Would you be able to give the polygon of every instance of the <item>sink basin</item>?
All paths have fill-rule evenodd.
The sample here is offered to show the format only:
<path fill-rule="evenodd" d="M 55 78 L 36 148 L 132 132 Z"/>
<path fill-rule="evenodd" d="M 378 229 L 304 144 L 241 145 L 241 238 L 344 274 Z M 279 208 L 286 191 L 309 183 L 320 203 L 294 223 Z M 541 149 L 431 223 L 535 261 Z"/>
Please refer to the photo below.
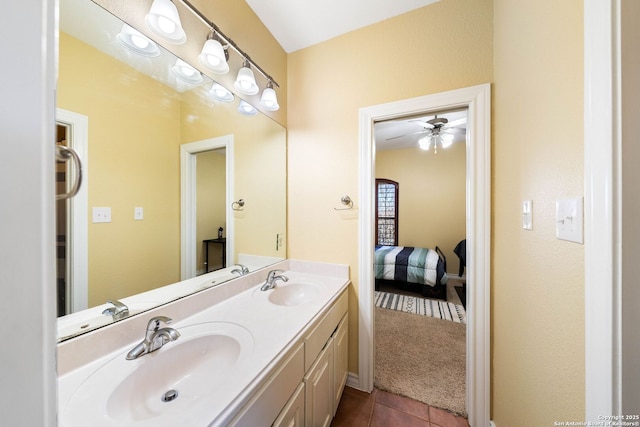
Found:
<path fill-rule="evenodd" d="M 210 394 L 221 389 L 250 360 L 253 349 L 253 338 L 250 332 L 237 324 L 224 322 L 208 322 L 177 328 L 181 335 L 177 341 L 168 343 L 160 349 L 131 361 L 125 359 L 126 351 L 98 368 L 76 389 L 61 413 L 62 426 L 83 426 L 160 425 L 179 425 L 181 418 L 193 408 L 206 402 Z"/>
<path fill-rule="evenodd" d="M 292 282 L 291 281 L 284 283 L 278 283 L 276 287 L 272 290 L 264 292 L 269 292 L 268 299 L 273 304 L 285 306 L 294 306 L 312 302 L 320 296 L 321 290 L 319 286 L 308 282 Z"/>

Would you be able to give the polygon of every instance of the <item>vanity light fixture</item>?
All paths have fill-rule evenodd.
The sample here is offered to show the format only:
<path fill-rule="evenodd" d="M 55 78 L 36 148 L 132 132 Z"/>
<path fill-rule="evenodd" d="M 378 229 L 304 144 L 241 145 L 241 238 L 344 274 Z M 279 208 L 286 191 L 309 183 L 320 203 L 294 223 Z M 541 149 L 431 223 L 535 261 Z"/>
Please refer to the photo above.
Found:
<path fill-rule="evenodd" d="M 258 93 L 259 89 L 258 85 L 257 85 L 253 71 L 251 70 L 249 61 L 245 59 L 242 67 L 238 72 L 238 74 L 234 86 L 239 93 L 246 95 L 254 95 Z"/>
<path fill-rule="evenodd" d="M 145 22 L 149 29 L 159 36 L 168 41 L 175 44 L 182 44 L 186 42 L 186 35 L 182 27 L 180 17 L 177 9 L 171 0 L 154 0 L 149 12 L 145 17 Z"/>
<path fill-rule="evenodd" d="M 204 79 L 201 73 L 183 60 L 178 58 L 175 64 L 171 69 L 174 75 L 179 79 L 184 82 L 195 85 L 202 83 Z"/>
<path fill-rule="evenodd" d="M 214 31 L 212 30 L 203 46 L 202 50 L 198 58 L 201 64 L 208 69 L 217 74 L 225 74 L 229 71 L 228 58 L 228 52 L 222 45 L 215 35 Z"/>
<path fill-rule="evenodd" d="M 280 108 L 277 100 L 277 96 L 275 90 L 273 89 L 273 85 L 270 80 L 267 85 L 262 94 L 260 102 L 263 108 L 269 111 L 276 111 Z"/>
<path fill-rule="evenodd" d="M 216 100 L 223 102 L 228 103 L 234 100 L 234 96 L 231 92 L 221 85 L 216 82 L 214 82 L 211 88 L 208 92 L 211 97 Z"/>
<path fill-rule="evenodd" d="M 121 44 L 126 48 L 136 54 L 147 57 L 156 57 L 160 55 L 160 51 L 158 47 L 155 43 L 138 31 L 124 23 L 121 30 L 116 37 Z"/>
<path fill-rule="evenodd" d="M 257 109 L 243 100 L 240 100 L 240 102 L 237 111 L 243 115 L 252 116 L 256 114 L 257 114 Z"/>

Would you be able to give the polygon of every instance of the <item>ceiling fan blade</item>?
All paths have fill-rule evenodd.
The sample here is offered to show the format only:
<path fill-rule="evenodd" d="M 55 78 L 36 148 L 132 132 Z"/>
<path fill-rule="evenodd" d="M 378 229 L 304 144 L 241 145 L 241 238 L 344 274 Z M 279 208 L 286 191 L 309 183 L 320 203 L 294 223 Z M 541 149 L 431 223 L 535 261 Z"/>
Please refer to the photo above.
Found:
<path fill-rule="evenodd" d="M 429 129 L 425 129 L 425 130 L 414 132 L 402 135 L 389 138 L 386 139 L 386 141 L 403 138 L 409 136 L 424 133 L 431 132 L 431 130 Z"/>
<path fill-rule="evenodd" d="M 443 128 L 442 131 L 447 133 L 454 134 L 466 134 L 466 129 L 464 128 Z"/>
<path fill-rule="evenodd" d="M 425 121 L 423 120 L 415 119 L 413 120 L 409 120 L 409 122 L 415 122 L 419 123 L 426 128 L 432 128 L 434 127 L 432 124 Z"/>
<path fill-rule="evenodd" d="M 447 127 L 457 127 L 466 123 L 467 121 L 466 117 L 464 117 L 459 119 L 451 121 L 448 122 Z"/>

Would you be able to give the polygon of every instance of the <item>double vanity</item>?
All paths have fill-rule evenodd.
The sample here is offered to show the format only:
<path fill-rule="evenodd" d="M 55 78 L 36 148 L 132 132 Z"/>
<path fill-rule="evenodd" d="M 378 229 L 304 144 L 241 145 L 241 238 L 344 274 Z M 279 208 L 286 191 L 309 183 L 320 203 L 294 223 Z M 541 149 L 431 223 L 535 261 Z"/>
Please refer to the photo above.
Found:
<path fill-rule="evenodd" d="M 292 260 L 286 260 L 268 267 L 58 344 L 59 426 L 211 426 L 330 425 L 347 379 L 348 295 L 349 274 L 347 266 Z M 264 286 L 269 281 L 275 286 Z"/>

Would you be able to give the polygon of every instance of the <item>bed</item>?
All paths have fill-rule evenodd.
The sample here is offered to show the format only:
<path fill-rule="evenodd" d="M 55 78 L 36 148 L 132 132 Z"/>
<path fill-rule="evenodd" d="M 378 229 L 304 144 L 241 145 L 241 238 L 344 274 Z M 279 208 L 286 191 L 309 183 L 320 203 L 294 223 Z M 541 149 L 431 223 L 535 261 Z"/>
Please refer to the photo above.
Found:
<path fill-rule="evenodd" d="M 448 278 L 446 272 L 446 258 L 440 249 L 436 246 L 435 250 L 426 248 L 395 246 L 376 246 L 374 256 L 374 266 L 376 285 L 376 290 L 383 284 L 420 292 L 426 297 L 446 300 L 446 285 Z"/>

